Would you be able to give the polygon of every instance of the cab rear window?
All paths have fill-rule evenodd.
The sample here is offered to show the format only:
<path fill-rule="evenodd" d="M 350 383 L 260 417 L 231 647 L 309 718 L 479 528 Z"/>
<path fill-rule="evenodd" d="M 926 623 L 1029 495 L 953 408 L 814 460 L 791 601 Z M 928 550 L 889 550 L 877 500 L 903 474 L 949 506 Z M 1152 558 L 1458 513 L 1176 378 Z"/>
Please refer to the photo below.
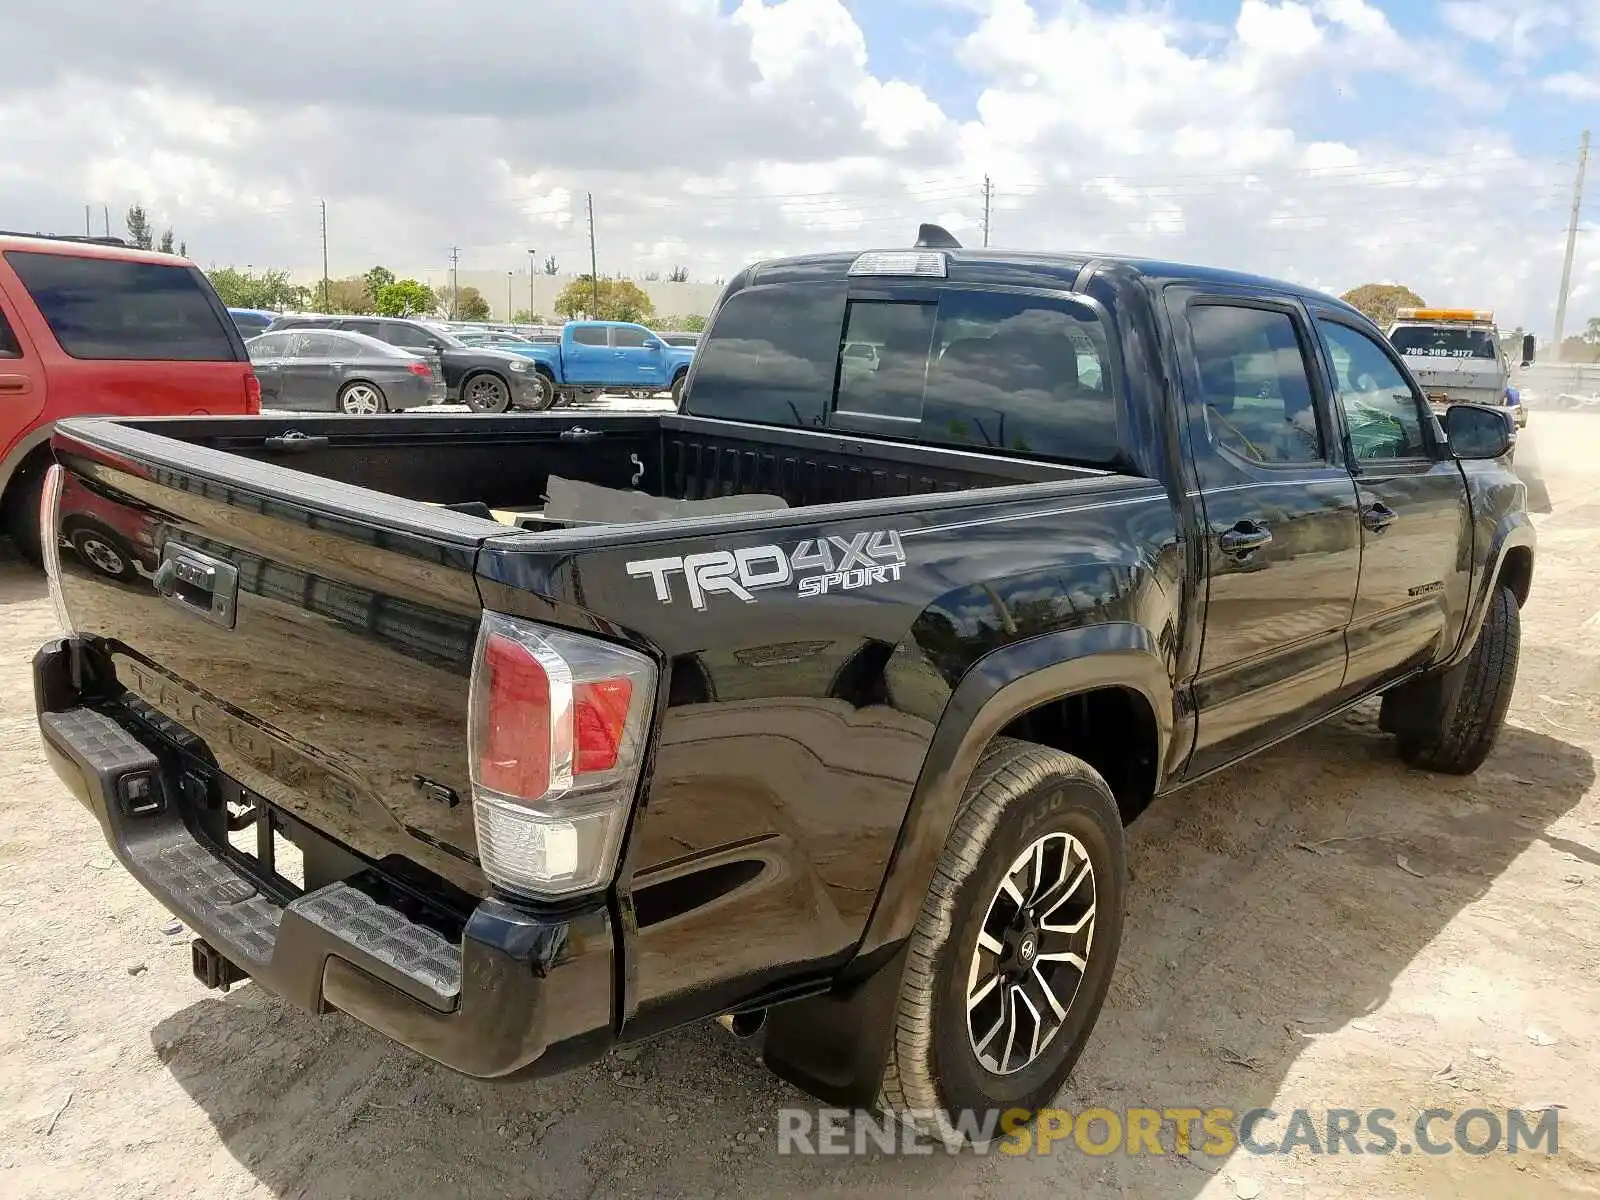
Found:
<path fill-rule="evenodd" d="M 685 410 L 695 415 L 781 425 L 820 427 L 935 445 L 1037 456 L 1089 464 L 1114 464 L 1122 459 L 1111 345 L 1097 311 L 1071 298 L 953 288 L 906 299 L 848 298 L 843 284 L 792 284 L 734 292 L 721 307 L 703 344 Z"/>
<path fill-rule="evenodd" d="M 64 352 L 77 360 L 239 361 L 245 355 L 194 267 L 12 250 L 4 254 Z"/>

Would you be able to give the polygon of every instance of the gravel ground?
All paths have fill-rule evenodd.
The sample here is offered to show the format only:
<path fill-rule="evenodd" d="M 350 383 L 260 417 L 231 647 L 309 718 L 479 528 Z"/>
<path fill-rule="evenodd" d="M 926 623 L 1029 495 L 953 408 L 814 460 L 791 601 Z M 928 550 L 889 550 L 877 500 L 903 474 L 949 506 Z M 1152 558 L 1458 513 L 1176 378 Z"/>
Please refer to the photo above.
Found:
<path fill-rule="evenodd" d="M 0 1055 L 0 1196 L 241 1197 L 959 1195 L 977 1197 L 1569 1196 L 1600 1191 L 1600 814 L 1593 761 L 1600 696 L 1600 418 L 1536 412 L 1517 459 L 1542 475 L 1539 558 L 1510 725 L 1485 768 L 1468 780 L 1420 775 L 1400 767 L 1369 706 L 1153 807 L 1131 829 L 1132 892 L 1122 960 L 1101 1023 L 1061 1101 L 1066 1106 L 1318 1109 L 1388 1107 L 1402 1133 L 1421 1109 L 1559 1108 L 1559 1153 L 1408 1155 L 1089 1155 L 1065 1141 L 1049 1155 L 804 1157 L 777 1153 L 777 1110 L 808 1101 L 759 1069 L 753 1046 L 707 1026 L 682 1031 L 563 1077 L 496 1086 L 463 1079 L 400 1050 L 342 1016 L 310 1018 L 245 985 L 222 998 L 191 979 L 187 935 L 111 859 L 90 821 L 45 767 L 34 726 L 27 661 L 53 626 L 42 580 L 14 562 L 0 563 Z"/>

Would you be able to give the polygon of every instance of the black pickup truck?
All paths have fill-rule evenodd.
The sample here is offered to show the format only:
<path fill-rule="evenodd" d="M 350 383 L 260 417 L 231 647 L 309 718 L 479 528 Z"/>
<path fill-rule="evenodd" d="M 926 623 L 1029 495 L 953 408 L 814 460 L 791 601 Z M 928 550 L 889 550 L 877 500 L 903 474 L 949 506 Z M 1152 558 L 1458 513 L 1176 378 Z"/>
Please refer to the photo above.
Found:
<path fill-rule="evenodd" d="M 1269 279 L 1148 261 L 964 250 L 931 235 L 911 250 L 810 256 L 752 266 L 725 289 L 677 412 L 483 417 L 77 419 L 60 423 L 44 515 L 59 530 L 67 494 L 118 528 L 143 522 L 158 560 L 154 573 L 115 578 L 57 548 L 49 573 L 64 633 L 35 658 L 38 720 L 50 758 L 131 873 L 195 930 L 194 970 L 214 987 L 247 977 L 308 1011 L 341 1010 L 439 1062 L 478 1077 L 521 1077 L 595 1059 L 612 1047 L 710 1016 L 763 1037 L 768 1066 L 830 1103 L 885 1106 L 947 1131 L 963 1110 L 1035 1108 L 1053 1098 L 1090 1035 L 1118 953 L 1125 884 L 1124 826 L 1153 800 L 1380 693 L 1382 726 L 1416 767 L 1470 773 L 1489 753 L 1509 702 L 1535 547 L 1503 410 L 1457 405 L 1439 419 L 1379 330 L 1339 300 Z"/>

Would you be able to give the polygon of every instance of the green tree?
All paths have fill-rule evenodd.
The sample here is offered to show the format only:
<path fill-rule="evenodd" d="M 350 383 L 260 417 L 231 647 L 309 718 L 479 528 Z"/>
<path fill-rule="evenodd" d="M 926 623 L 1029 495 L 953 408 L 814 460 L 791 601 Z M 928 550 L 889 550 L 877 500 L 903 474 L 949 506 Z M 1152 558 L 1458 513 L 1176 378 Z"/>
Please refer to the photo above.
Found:
<path fill-rule="evenodd" d="M 435 295 L 426 285 L 414 279 L 399 279 L 385 286 L 376 299 L 376 310 L 380 315 L 401 317 L 433 314 L 436 309 Z"/>
<path fill-rule="evenodd" d="M 487 300 L 475 286 L 460 287 L 456 319 L 463 321 L 487 321 L 491 316 L 491 308 Z"/>
<path fill-rule="evenodd" d="M 151 249 L 154 243 L 147 215 L 142 206 L 134 205 L 127 210 L 125 221 L 129 240 L 132 245 L 141 249 Z"/>
<path fill-rule="evenodd" d="M 393 272 L 380 265 L 368 270 L 361 278 L 367 295 L 371 301 L 375 303 L 378 296 L 384 288 L 395 282 L 395 276 Z"/>
<path fill-rule="evenodd" d="M 553 276 L 559 273 L 558 262 L 554 255 L 550 255 L 545 259 L 543 270 L 547 276 Z"/>
<path fill-rule="evenodd" d="M 541 325 L 545 323 L 544 317 L 527 309 L 522 309 L 515 312 L 512 318 L 512 324 L 522 324 Z"/>
<path fill-rule="evenodd" d="M 311 300 L 309 289 L 291 282 L 287 272 L 269 270 L 258 273 L 228 267 L 213 269 L 205 273 L 226 306 L 278 310 L 306 308 Z"/>
<path fill-rule="evenodd" d="M 668 281 L 676 283 L 687 282 L 689 277 L 688 268 L 684 266 L 675 266 L 668 275 Z"/>
<path fill-rule="evenodd" d="M 707 324 L 707 316 L 700 314 L 691 314 L 683 319 L 681 332 L 703 332 Z"/>
<path fill-rule="evenodd" d="M 1396 311 L 1402 307 L 1424 307 L 1426 301 L 1405 285 L 1385 283 L 1367 283 L 1345 292 L 1341 298 L 1366 315 L 1381 329 L 1386 331 L 1396 318 Z"/>
<path fill-rule="evenodd" d="M 335 314 L 358 315 L 375 313 L 376 309 L 375 297 L 369 288 L 370 271 L 367 276 L 353 276 L 329 281 L 326 298 L 321 303 L 327 312 Z"/>
<path fill-rule="evenodd" d="M 1590 317 L 1587 322 L 1584 331 L 1579 335 L 1586 344 L 1600 346 L 1600 317 Z"/>
<path fill-rule="evenodd" d="M 569 319 L 582 313 L 590 319 L 636 322 L 646 321 L 654 315 L 653 305 L 647 294 L 630 280 L 600 279 L 596 285 L 591 276 L 585 275 L 576 278 L 564 288 L 554 304 L 556 313 Z"/>

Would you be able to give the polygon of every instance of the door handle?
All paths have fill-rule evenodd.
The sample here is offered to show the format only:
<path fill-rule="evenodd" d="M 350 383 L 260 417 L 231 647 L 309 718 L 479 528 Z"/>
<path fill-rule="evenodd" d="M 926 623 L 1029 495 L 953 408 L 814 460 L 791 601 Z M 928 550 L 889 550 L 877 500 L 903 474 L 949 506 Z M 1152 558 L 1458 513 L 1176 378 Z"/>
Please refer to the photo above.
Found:
<path fill-rule="evenodd" d="M 1376 502 L 1362 511 L 1361 520 L 1363 527 L 1369 531 L 1379 533 L 1385 530 L 1397 520 L 1399 514 L 1385 505 L 1381 502 Z"/>
<path fill-rule="evenodd" d="M 1220 535 L 1219 544 L 1223 553 L 1236 558 L 1243 559 L 1269 544 L 1272 539 L 1271 531 L 1255 522 L 1246 520 L 1240 522 Z"/>
<path fill-rule="evenodd" d="M 31 390 L 31 379 L 27 375 L 9 374 L 0 374 L 0 393 L 13 394 L 24 394 Z"/>

